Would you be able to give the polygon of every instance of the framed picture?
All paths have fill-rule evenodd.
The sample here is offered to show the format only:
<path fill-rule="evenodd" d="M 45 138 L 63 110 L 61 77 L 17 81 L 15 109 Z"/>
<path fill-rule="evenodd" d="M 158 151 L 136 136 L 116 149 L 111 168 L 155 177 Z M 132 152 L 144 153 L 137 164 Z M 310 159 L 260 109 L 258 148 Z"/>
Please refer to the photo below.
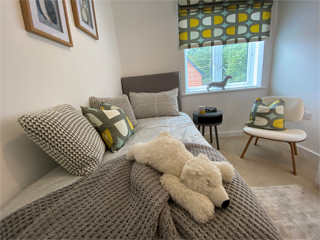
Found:
<path fill-rule="evenodd" d="M 22 12 L 26 30 L 27 31 L 41 36 L 69 47 L 73 47 L 73 44 L 68 20 L 66 7 L 65 0 L 20 0 Z"/>
<path fill-rule="evenodd" d="M 73 13 L 75 22 L 75 26 L 97 40 L 99 39 L 98 34 L 95 12 L 93 0 L 71 0 Z"/>

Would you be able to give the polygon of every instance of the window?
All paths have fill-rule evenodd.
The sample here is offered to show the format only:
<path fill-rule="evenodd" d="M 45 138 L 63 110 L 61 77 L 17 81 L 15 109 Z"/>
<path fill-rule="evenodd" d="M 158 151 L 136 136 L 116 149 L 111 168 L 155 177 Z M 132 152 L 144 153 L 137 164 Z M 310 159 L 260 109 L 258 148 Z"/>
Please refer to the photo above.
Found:
<path fill-rule="evenodd" d="M 240 88 L 257 87 L 261 87 L 261 78 L 263 58 L 264 42 L 261 42 L 254 42 L 233 44 L 208 47 L 185 49 L 184 51 L 185 55 L 186 83 L 186 93 L 207 92 L 207 84 L 214 82 L 220 82 L 228 75 L 232 76 L 232 78 L 228 80 L 225 90 Z M 211 86 L 210 91 L 214 91 L 221 90 L 221 88 Z"/>

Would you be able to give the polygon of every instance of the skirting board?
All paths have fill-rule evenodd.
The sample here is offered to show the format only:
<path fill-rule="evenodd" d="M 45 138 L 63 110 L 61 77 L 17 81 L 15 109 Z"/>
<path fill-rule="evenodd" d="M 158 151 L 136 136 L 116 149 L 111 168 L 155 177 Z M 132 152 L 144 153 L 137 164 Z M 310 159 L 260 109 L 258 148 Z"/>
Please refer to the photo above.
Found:
<path fill-rule="evenodd" d="M 221 137 L 230 137 L 243 136 L 247 135 L 242 131 L 237 131 L 223 132 L 219 132 L 219 127 L 218 130 L 218 136 Z M 205 132 L 205 136 L 206 138 L 210 138 L 210 135 L 209 128 L 206 127 Z M 213 126 L 212 128 L 212 136 L 214 140 L 215 137 L 215 131 Z M 201 134 L 202 132 L 202 126 L 201 128 Z"/>
<path fill-rule="evenodd" d="M 297 144 L 298 150 L 300 147 L 300 151 L 304 151 L 303 152 L 306 156 L 312 163 L 313 165 L 318 166 L 320 161 L 320 154 L 317 153 L 307 148 L 302 146 L 299 144 Z"/>
<path fill-rule="evenodd" d="M 313 165 L 318 167 L 317 173 L 315 179 L 315 186 L 319 188 L 320 188 L 320 154 L 318 154 L 304 147 L 299 144 L 297 144 L 298 150 L 303 151 L 304 154 L 309 160 Z M 299 155 L 299 152 L 298 153 Z"/>

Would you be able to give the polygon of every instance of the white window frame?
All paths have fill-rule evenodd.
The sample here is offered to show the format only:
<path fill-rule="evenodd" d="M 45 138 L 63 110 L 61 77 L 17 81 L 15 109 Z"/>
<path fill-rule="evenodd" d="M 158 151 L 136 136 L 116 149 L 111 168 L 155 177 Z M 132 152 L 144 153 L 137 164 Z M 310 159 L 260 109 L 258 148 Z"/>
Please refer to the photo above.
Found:
<path fill-rule="evenodd" d="M 259 42 L 249 42 L 248 45 L 247 74 L 246 82 L 231 83 L 227 83 L 225 89 L 228 90 L 256 87 L 261 87 L 262 69 L 263 64 L 264 46 L 264 41 Z M 219 79 L 223 80 L 222 77 L 222 68 L 218 69 L 214 66 L 221 66 L 222 62 L 222 46 L 218 46 L 212 47 L 213 55 L 212 68 L 213 74 L 212 72 L 213 79 Z M 203 92 L 207 92 L 207 85 L 194 87 L 188 88 L 188 74 L 187 53 L 187 49 L 184 50 L 185 68 L 185 84 L 186 94 L 199 93 Z M 220 91 L 223 89 L 212 87 L 209 92 Z"/>

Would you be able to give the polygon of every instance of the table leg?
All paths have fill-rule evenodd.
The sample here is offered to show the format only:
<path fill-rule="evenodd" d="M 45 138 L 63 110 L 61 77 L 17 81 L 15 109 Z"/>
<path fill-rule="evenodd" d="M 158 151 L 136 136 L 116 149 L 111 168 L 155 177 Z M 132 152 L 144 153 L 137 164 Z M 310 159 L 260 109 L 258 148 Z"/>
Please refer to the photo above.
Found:
<path fill-rule="evenodd" d="M 220 150 L 219 143 L 218 134 L 217 127 L 215 124 L 215 130 L 216 140 L 217 146 L 217 150 Z"/>
<path fill-rule="evenodd" d="M 204 137 L 204 134 L 205 126 L 202 126 L 202 134 Z"/>
<path fill-rule="evenodd" d="M 210 126 L 210 141 L 212 144 L 212 126 Z"/>
<path fill-rule="evenodd" d="M 198 125 L 198 129 L 200 132 L 200 125 Z"/>

